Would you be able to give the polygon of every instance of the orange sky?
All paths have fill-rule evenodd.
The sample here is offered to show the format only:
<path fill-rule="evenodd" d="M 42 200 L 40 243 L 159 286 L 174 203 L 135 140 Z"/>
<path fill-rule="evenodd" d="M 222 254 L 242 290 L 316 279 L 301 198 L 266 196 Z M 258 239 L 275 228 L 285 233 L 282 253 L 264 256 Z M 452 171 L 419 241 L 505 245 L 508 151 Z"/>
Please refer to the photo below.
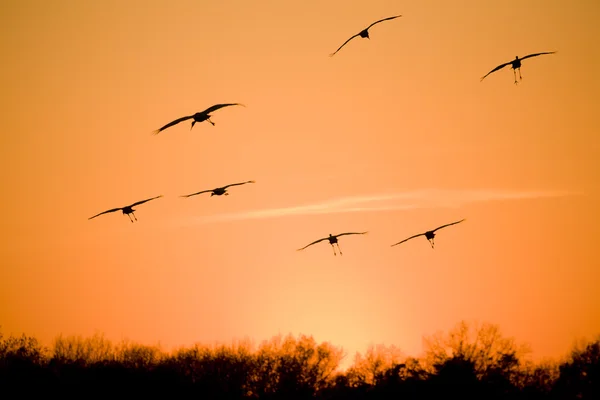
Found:
<path fill-rule="evenodd" d="M 449 329 L 462 319 L 497 323 L 504 334 L 530 344 L 536 356 L 562 356 L 576 339 L 600 333 L 600 258 L 598 254 L 600 179 L 600 46 L 600 5 L 597 1 L 449 2 L 444 0 L 347 2 L 343 1 L 33 1 L 4 1 L 0 15 L 2 144 L 0 148 L 3 217 L 0 280 L 0 323 L 3 334 L 30 334 L 49 344 L 59 333 L 88 336 L 100 330 L 111 340 L 126 339 L 168 347 L 248 337 L 259 341 L 280 333 L 304 333 L 345 348 L 350 355 L 372 343 L 395 344 L 411 356 L 422 352 L 422 336 Z M 221 109 L 190 131 L 189 120 L 154 136 L 150 132 L 177 118 L 223 102 L 240 102 L 248 106 Z M 480 80 L 490 69 L 515 57 L 542 51 L 558 52 L 523 61 L 521 85 L 513 85 L 513 71 L 508 67 Z M 369 231 L 368 235 L 341 237 L 342 256 L 335 257 L 327 242 L 296 251 L 317 238 L 346 231 Z M 137 207 L 137 224 L 118 212 L 87 220 L 94 214 L 161 194 L 165 197 Z M 390 248 L 405 237 L 463 218 L 467 221 L 438 232 L 434 251 L 423 237 Z M 245 180 L 256 180 L 256 184 L 231 188 L 229 196 L 211 197 L 207 194 L 184 199 L 177 196 Z M 347 39 L 377 19 L 399 14 L 403 17 L 371 27 L 371 40 L 355 38 L 332 58 L 327 56 Z"/>

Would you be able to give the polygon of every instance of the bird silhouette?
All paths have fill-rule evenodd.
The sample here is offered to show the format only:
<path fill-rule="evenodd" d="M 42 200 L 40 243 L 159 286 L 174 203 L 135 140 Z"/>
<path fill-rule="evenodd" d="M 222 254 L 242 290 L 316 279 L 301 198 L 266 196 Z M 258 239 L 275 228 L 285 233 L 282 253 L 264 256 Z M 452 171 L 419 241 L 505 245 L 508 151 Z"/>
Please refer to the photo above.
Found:
<path fill-rule="evenodd" d="M 505 67 L 506 66 L 511 65 L 514 75 L 514 80 L 515 78 L 514 84 L 517 84 L 516 71 L 518 68 L 519 72 L 519 80 L 523 79 L 522 78 L 521 73 L 520 67 L 521 69 L 521 62 L 526 59 L 537 56 L 548 54 L 553 54 L 557 52 L 542 52 L 538 53 L 530 54 L 524 57 L 520 58 L 517 55 L 514 60 L 507 62 L 496 67 L 489 72 L 484 76 L 482 77 L 480 81 L 483 81 L 488 75 Z"/>
<path fill-rule="evenodd" d="M 223 104 L 217 104 L 212 106 L 201 112 L 198 112 L 193 115 L 187 116 L 177 119 L 154 131 L 153 133 L 157 134 L 164 130 L 181 122 L 185 121 L 189 119 L 193 119 L 190 130 L 198 122 L 209 121 L 214 127 L 215 123 L 210 119 L 210 113 L 224 107 L 238 105 L 245 107 L 245 105 L 240 103 L 227 103 Z"/>
<path fill-rule="evenodd" d="M 388 17 L 374 22 L 366 28 L 348 39 L 333 53 L 332 53 L 328 56 L 332 57 L 333 56 L 341 49 L 351 40 L 356 37 L 360 36 L 361 38 L 365 38 L 370 39 L 368 30 L 373 26 L 378 23 L 388 20 L 394 19 L 402 16 L 403 15 L 398 15 L 396 16 Z"/>
<path fill-rule="evenodd" d="M 229 195 L 229 194 L 226 189 L 232 186 L 242 185 L 250 183 L 255 183 L 255 181 L 251 180 L 252 181 L 248 181 L 239 183 L 230 184 L 222 187 L 215 188 L 210 190 L 205 190 L 187 195 L 179 196 L 182 197 L 189 197 L 200 194 L 205 193 L 211 192 L 211 197 L 214 196 Z"/>
<path fill-rule="evenodd" d="M 391 247 L 395 246 L 422 235 L 424 235 L 426 238 L 430 243 L 432 248 L 434 248 L 434 241 L 435 233 L 436 231 L 445 227 L 460 223 L 461 222 L 465 220 L 466 219 L 462 219 L 462 220 L 443 225 L 436 228 L 432 230 L 412 236 L 399 242 L 392 245 L 391 246 Z"/>
<path fill-rule="evenodd" d="M 109 213 L 121 210 L 123 214 L 128 216 L 131 222 L 133 223 L 134 221 L 131 217 L 132 214 L 135 219 L 136 222 L 138 220 L 137 219 L 134 213 L 135 209 L 133 209 L 133 207 L 164 196 L 160 195 L 155 197 L 140 201 L 124 207 L 114 208 L 100 213 L 96 215 L 89 218 L 88 219 L 90 220 L 94 218 L 103 214 Z"/>
<path fill-rule="evenodd" d="M 340 255 L 343 255 L 338 242 L 338 237 L 345 235 L 365 234 L 368 232 L 346 232 L 348 233 L 343 233 L 335 235 L 331 235 L 330 233 L 328 237 L 326 237 L 322 238 L 315 241 L 302 248 L 296 250 L 299 251 L 303 250 L 310 246 L 325 240 L 328 240 L 331 245 L 333 249 L 334 255 L 336 255 L 335 248 L 334 244 L 337 244 Z"/>

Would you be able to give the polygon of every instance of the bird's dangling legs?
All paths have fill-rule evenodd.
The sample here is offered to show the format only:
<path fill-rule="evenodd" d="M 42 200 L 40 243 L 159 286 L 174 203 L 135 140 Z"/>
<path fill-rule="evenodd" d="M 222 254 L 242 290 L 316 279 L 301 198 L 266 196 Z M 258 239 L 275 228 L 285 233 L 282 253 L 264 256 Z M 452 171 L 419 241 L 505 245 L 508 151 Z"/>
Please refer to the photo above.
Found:
<path fill-rule="evenodd" d="M 207 118 L 207 121 L 213 125 L 214 127 L 215 125 L 215 123 L 213 121 L 212 122 L 210 118 Z"/>
<path fill-rule="evenodd" d="M 433 237 L 430 241 L 430 243 L 433 250 L 434 248 L 434 241 Z"/>
<path fill-rule="evenodd" d="M 519 69 L 519 80 L 523 80 L 522 79 L 520 68 Z"/>
<path fill-rule="evenodd" d="M 130 214 L 127 214 L 127 215 L 132 223 L 134 222 L 133 219 L 132 219 Z"/>
<path fill-rule="evenodd" d="M 514 77 L 514 84 L 518 84 L 516 77 L 516 69 L 513 69 Z"/>
<path fill-rule="evenodd" d="M 331 244 L 334 254 L 335 257 L 337 255 L 335 251 L 335 246 L 332 244 Z"/>
<path fill-rule="evenodd" d="M 336 243 L 338 247 L 338 252 L 339 250 L 340 255 L 343 255 L 341 250 L 339 246 L 339 243 Z"/>
<path fill-rule="evenodd" d="M 227 196 L 230 194 L 227 192 L 225 192 L 224 195 Z"/>

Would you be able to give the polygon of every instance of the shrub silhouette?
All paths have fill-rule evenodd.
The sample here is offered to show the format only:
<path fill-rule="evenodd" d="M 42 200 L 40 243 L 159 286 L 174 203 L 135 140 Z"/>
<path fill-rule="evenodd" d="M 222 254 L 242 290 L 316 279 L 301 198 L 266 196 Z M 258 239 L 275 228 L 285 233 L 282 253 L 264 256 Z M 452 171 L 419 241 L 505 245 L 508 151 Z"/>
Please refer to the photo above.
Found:
<path fill-rule="evenodd" d="M 326 342 L 318 344 L 311 336 L 276 336 L 255 348 L 248 340 L 230 345 L 196 345 L 167 353 L 158 346 L 147 346 L 125 341 L 114 345 L 98 333 L 86 339 L 79 336 L 56 337 L 50 350 L 45 348 L 34 338 L 26 336 L 4 338 L 0 331 L 0 385 L 6 391 L 17 393 L 19 397 L 34 395 L 72 397 L 93 396 L 165 396 L 169 398 L 190 397 L 217 399 L 412 399 L 435 398 L 494 399 L 599 399 L 600 363 L 600 337 L 591 342 L 577 345 L 563 362 L 546 360 L 536 363 L 525 358 L 528 349 L 501 335 L 497 326 L 490 324 L 474 325 L 461 322 L 447 334 L 438 334 L 426 340 L 426 350 L 423 358 L 405 357 L 396 346 L 370 346 L 364 354 L 356 353 L 354 364 L 345 371 L 338 370 L 344 351 Z"/>
<path fill-rule="evenodd" d="M 77 362 L 89 365 L 99 362 L 108 361 L 114 361 L 114 347 L 111 342 L 105 339 L 103 335 L 98 333 L 89 338 L 84 338 L 80 336 L 74 336 L 64 337 L 60 335 L 54 340 L 52 358 L 58 363 Z"/>
<path fill-rule="evenodd" d="M 25 396 L 37 394 L 37 388 L 44 387 L 49 384 L 50 378 L 47 370 L 48 350 L 39 343 L 35 338 L 24 335 L 17 337 L 12 337 L 5 338 L 0 331 L 0 387 L 4 390 L 13 387 L 18 389 L 20 394 Z"/>
<path fill-rule="evenodd" d="M 260 398 L 312 398 L 320 391 L 328 387 L 333 383 L 331 378 L 341 361 L 342 357 L 342 350 L 334 347 L 327 343 L 317 344 L 313 338 L 302 335 L 297 339 L 289 335 L 283 339 L 280 335 L 267 342 L 263 342 L 256 357 L 253 391 Z"/>
<path fill-rule="evenodd" d="M 556 394 L 563 399 L 596 399 L 600 398 L 600 335 L 594 341 L 583 345 L 575 345 L 568 360 L 561 364 L 559 367 L 560 374 L 556 383 Z"/>
<path fill-rule="evenodd" d="M 516 386 L 522 393 L 524 398 L 532 400 L 550 398 L 550 396 L 559 376 L 559 363 L 551 360 L 543 360 L 535 364 L 529 360 L 523 364 L 517 381 Z"/>
<path fill-rule="evenodd" d="M 370 345 L 367 349 L 364 356 L 359 353 L 355 354 L 354 363 L 347 371 L 347 375 L 349 380 L 349 384 L 354 387 L 367 386 L 375 386 L 383 379 L 385 379 L 386 375 L 390 369 L 394 368 L 404 358 L 402 352 L 395 346 L 375 345 Z"/>
<path fill-rule="evenodd" d="M 436 335 L 425 339 L 426 347 L 426 359 L 430 367 L 442 364 L 448 360 L 456 358 L 472 362 L 476 376 L 480 379 L 487 379 L 499 373 L 509 378 L 518 371 L 520 358 L 530 352 L 527 346 L 517 346 L 514 339 L 501 337 L 499 326 L 487 323 L 471 326 L 462 320 L 457 326 L 446 335 Z"/>

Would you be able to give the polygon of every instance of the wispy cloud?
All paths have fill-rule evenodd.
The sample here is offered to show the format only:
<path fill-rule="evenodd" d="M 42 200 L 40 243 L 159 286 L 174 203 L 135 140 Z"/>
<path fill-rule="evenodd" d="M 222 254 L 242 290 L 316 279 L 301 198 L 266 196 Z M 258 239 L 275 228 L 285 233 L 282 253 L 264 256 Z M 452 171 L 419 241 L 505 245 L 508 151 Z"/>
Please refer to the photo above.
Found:
<path fill-rule="evenodd" d="M 458 207 L 470 203 L 491 201 L 535 199 L 575 195 L 579 193 L 560 191 L 528 191 L 485 189 L 460 189 L 456 190 L 438 189 L 423 189 L 394 193 L 343 197 L 310 204 L 284 207 L 262 209 L 233 213 L 194 217 L 186 220 L 191 223 L 207 223 L 223 221 L 274 218 L 278 217 L 338 213 L 367 212 L 397 210 L 405 210 L 421 208 L 447 208 Z"/>

